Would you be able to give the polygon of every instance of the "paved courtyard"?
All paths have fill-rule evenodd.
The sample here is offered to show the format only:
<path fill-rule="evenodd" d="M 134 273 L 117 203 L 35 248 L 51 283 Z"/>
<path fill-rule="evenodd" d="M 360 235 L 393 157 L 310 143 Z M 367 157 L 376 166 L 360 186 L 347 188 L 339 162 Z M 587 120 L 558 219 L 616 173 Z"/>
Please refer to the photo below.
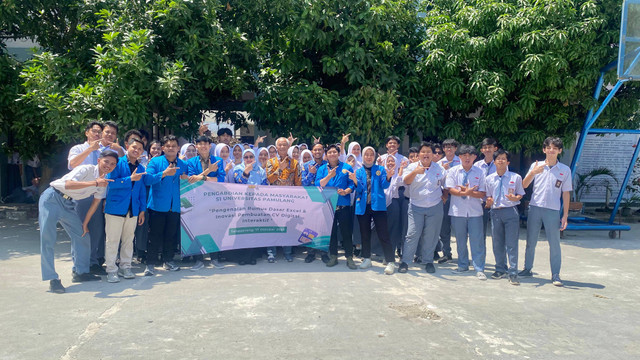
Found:
<path fill-rule="evenodd" d="M 506 279 L 478 281 L 471 271 L 469 276 L 452 276 L 453 263 L 437 266 L 436 274 L 428 274 L 416 265 L 406 274 L 384 275 L 381 263 L 368 270 L 349 270 L 343 261 L 335 268 L 327 268 L 318 260 L 306 265 L 300 253 L 292 264 L 281 260 L 273 265 L 260 260 L 256 266 L 228 264 L 222 271 L 209 268 L 194 273 L 185 268 L 178 272 L 159 271 L 155 277 L 139 277 L 113 284 L 103 282 L 71 284 L 70 242 L 65 233 L 60 230 L 56 253 L 56 266 L 67 292 L 63 295 L 48 293 L 48 283 L 40 280 L 38 229 L 36 221 L 0 220 L 0 359 L 369 359 L 640 359 L 640 284 L 638 277 L 640 250 L 640 224 L 632 224 L 632 232 L 622 232 L 622 239 L 610 240 L 606 232 L 569 232 L 562 242 L 562 278 L 566 285 L 561 289 L 550 284 L 549 254 L 546 240 L 538 243 L 533 278 L 523 278 L 521 287 L 511 286 Z M 493 272 L 493 256 L 489 237 L 487 243 L 487 276 Z M 522 230 L 519 267 L 522 267 L 525 243 Z M 143 269 L 136 263 L 134 270 L 140 276 Z"/>

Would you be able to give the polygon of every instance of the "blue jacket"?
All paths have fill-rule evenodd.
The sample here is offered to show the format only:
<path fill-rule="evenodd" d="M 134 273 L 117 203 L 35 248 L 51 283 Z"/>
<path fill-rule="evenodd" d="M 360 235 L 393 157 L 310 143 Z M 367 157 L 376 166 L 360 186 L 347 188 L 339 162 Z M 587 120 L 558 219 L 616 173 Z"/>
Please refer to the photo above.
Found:
<path fill-rule="evenodd" d="M 176 160 L 178 169 L 174 176 L 170 176 L 162 177 L 163 171 L 169 166 L 169 162 L 164 155 L 152 158 L 147 165 L 145 180 L 145 184 L 151 185 L 147 207 L 149 209 L 160 212 L 166 212 L 170 211 L 180 213 L 180 176 L 187 173 L 187 163 L 178 158 Z"/>
<path fill-rule="evenodd" d="M 115 181 L 108 183 L 105 205 L 105 213 L 113 215 L 126 215 L 129 209 L 131 203 L 132 216 L 137 216 L 146 210 L 146 189 L 144 183 L 145 174 L 139 181 L 134 182 L 132 187 L 131 177 L 131 172 L 128 163 L 127 155 L 120 158 L 113 171 L 105 177 Z M 137 164 L 136 173 L 144 173 L 145 169 L 141 164 Z"/>
<path fill-rule="evenodd" d="M 326 187 L 334 187 L 340 189 L 345 189 L 350 188 L 353 192 L 355 189 L 355 185 L 353 182 L 343 170 L 350 172 L 353 172 L 352 167 L 348 164 L 339 161 L 336 171 L 336 175 L 328 181 Z M 328 163 L 321 166 L 317 171 L 315 179 L 315 186 L 321 186 L 320 181 L 328 175 L 329 167 Z M 351 199 L 350 195 L 339 195 L 337 206 L 351 206 Z"/>
<path fill-rule="evenodd" d="M 386 211 L 386 199 L 384 189 L 386 189 L 390 186 L 390 182 L 387 179 L 387 174 L 385 168 L 379 165 L 374 164 L 371 169 L 372 176 L 371 183 L 371 208 L 375 211 Z M 356 171 L 356 176 L 358 184 L 355 193 L 356 200 L 355 203 L 356 208 L 355 213 L 357 215 L 362 215 L 366 212 L 367 198 L 367 174 L 364 166 Z"/>
<path fill-rule="evenodd" d="M 315 166 L 316 164 L 316 160 L 312 160 L 308 162 L 303 164 L 303 168 L 301 174 L 301 182 L 302 186 L 314 186 L 317 172 L 316 170 L 316 173 L 312 173 L 309 171 L 311 166 Z M 321 166 L 326 164 L 328 162 L 325 160 L 321 160 L 323 161 L 319 164 L 318 168 Z"/>
<path fill-rule="evenodd" d="M 202 174 L 203 170 L 199 155 L 192 158 L 187 161 L 187 175 L 192 176 Z M 218 161 L 220 161 L 218 165 L 218 170 L 214 172 L 211 172 L 206 176 L 211 177 L 217 177 L 218 182 L 224 182 L 226 175 L 224 169 L 224 163 L 222 159 L 218 157 L 211 155 L 210 158 L 210 163 L 213 164 Z"/>

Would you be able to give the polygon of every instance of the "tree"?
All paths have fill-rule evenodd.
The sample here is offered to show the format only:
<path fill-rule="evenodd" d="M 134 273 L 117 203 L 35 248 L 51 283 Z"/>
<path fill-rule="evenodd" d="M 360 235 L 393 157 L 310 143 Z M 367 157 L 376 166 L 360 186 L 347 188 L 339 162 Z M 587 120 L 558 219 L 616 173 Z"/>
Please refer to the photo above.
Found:
<path fill-rule="evenodd" d="M 545 137 L 549 135 L 561 136 L 567 145 L 575 141 L 575 133 L 580 131 L 586 112 L 597 103 L 591 98 L 600 68 L 616 58 L 620 19 L 620 1 L 593 1 L 543 0 L 539 1 L 433 0 L 424 3 L 426 33 L 422 45 L 429 54 L 418 63 L 422 85 L 432 94 L 437 105 L 437 121 L 426 124 L 414 121 L 413 126 L 424 134 L 455 138 L 468 143 L 474 143 L 487 136 L 495 136 L 508 150 L 532 152 L 539 149 Z M 617 95 L 616 100 L 603 116 L 602 127 L 637 128 L 639 118 L 630 116 L 638 110 L 639 89 L 635 86 L 627 86 Z M 613 71 L 606 78 L 608 82 L 615 82 Z"/>

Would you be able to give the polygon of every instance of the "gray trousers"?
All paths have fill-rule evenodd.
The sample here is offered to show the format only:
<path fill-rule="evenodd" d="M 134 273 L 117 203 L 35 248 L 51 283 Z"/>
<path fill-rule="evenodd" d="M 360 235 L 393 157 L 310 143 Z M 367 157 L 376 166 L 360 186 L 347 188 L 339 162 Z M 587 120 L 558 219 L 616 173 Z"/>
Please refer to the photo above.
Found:
<path fill-rule="evenodd" d="M 452 253 L 451 248 L 451 237 L 452 227 L 451 218 L 448 214 L 450 205 L 451 196 L 449 196 L 446 201 L 443 205 L 443 210 L 444 214 L 441 226 L 440 233 L 440 243 L 438 248 L 443 251 L 443 255 L 447 256 L 451 256 Z"/>
<path fill-rule="evenodd" d="M 518 250 L 519 230 L 519 214 L 515 206 L 504 208 L 490 210 L 493 247 L 493 251 L 495 259 L 496 271 L 505 273 L 507 272 L 511 275 L 517 275 Z M 507 259 L 508 261 L 508 269 L 507 266 Z"/>
<path fill-rule="evenodd" d="M 527 225 L 527 236 L 524 268 L 530 270 L 533 268 L 535 250 L 542 225 L 544 224 L 546 236 L 549 244 L 550 256 L 550 262 L 552 275 L 559 275 L 561 267 L 560 229 L 560 211 L 551 209 L 534 206 L 529 206 Z"/>
<path fill-rule="evenodd" d="M 403 249 L 402 258 L 402 262 L 409 264 L 412 262 L 417 250 L 419 243 L 421 246 L 422 263 L 433 263 L 433 255 L 438 242 L 443 215 L 443 207 L 441 202 L 434 206 L 427 208 L 421 207 L 411 204 L 409 205 L 408 214 L 408 228 Z"/>

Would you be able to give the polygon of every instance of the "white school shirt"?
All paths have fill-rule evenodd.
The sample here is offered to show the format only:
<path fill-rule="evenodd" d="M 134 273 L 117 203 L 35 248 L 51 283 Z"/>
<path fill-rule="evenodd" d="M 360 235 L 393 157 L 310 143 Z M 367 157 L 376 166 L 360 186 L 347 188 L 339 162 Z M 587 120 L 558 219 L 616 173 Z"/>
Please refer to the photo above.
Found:
<path fill-rule="evenodd" d="M 455 155 L 454 156 L 453 160 L 449 162 L 446 157 L 446 156 L 437 162 L 444 170 L 444 164 L 450 164 L 449 169 L 453 168 L 453 167 L 461 164 L 461 162 L 459 156 Z"/>
<path fill-rule="evenodd" d="M 449 216 L 464 217 L 472 217 L 483 216 L 483 209 L 482 207 L 483 199 L 469 196 L 464 197 L 451 195 L 449 214 Z M 463 186 L 463 182 L 466 171 L 464 169 L 461 164 L 447 170 L 445 185 L 445 188 L 456 188 L 459 186 Z M 473 187 L 478 185 L 477 191 L 485 192 L 485 177 L 483 171 L 477 167 L 471 166 L 467 176 L 468 186 Z"/>
<path fill-rule="evenodd" d="M 441 166 L 434 162 L 432 162 L 429 168 L 426 170 L 424 174 L 418 174 L 408 188 L 410 200 L 410 203 L 417 206 L 425 208 L 431 207 L 436 205 L 442 201 L 442 186 L 444 179 L 444 170 Z M 402 179 L 404 183 L 406 178 L 412 171 L 416 169 L 420 162 L 417 162 L 410 165 L 404 169 Z"/>
<path fill-rule="evenodd" d="M 90 147 L 90 145 L 88 142 L 84 142 L 84 143 L 73 146 L 69 151 L 68 158 L 68 169 L 72 171 L 72 169 L 69 163 L 71 160 Z M 97 165 L 99 156 L 102 150 L 98 149 L 89 154 L 82 162 L 80 165 Z"/>
<path fill-rule="evenodd" d="M 75 200 L 81 200 L 89 197 L 93 194 L 94 198 L 103 199 L 106 197 L 106 191 L 107 187 L 101 187 L 91 186 L 80 189 L 66 189 L 65 182 L 69 180 L 81 182 L 88 181 L 96 181 L 99 176 L 99 170 L 97 165 L 79 165 L 70 172 L 61 178 L 50 183 L 52 187 Z"/>
<path fill-rule="evenodd" d="M 571 171 L 569 167 L 559 162 L 552 167 L 545 165 L 542 173 L 535 175 L 533 182 L 533 193 L 531 198 L 530 205 L 559 211 L 561 206 L 560 202 L 563 191 L 573 191 Z M 534 162 L 530 167 L 529 172 L 536 166 Z"/>
<path fill-rule="evenodd" d="M 493 201 L 492 209 L 493 209 L 517 206 L 521 201 L 509 201 L 506 196 L 507 194 L 524 195 L 525 193 L 522 183 L 522 177 L 518 174 L 511 172 L 507 170 L 501 177 L 495 172 L 487 177 L 486 176 L 485 185 L 487 197 L 492 197 L 494 202 Z"/>
<path fill-rule="evenodd" d="M 407 161 L 405 162 L 409 163 L 409 159 L 398 152 L 397 151 L 395 155 L 394 156 L 396 164 L 395 169 L 397 174 L 399 168 L 401 165 L 402 161 Z M 384 154 L 379 156 L 381 162 L 382 160 L 382 164 L 386 164 L 386 158 L 390 155 L 388 154 Z"/>
<path fill-rule="evenodd" d="M 496 172 L 496 168 L 493 160 L 488 165 L 485 161 L 485 159 L 480 159 L 482 160 L 476 161 L 473 165 L 473 166 L 478 167 L 484 172 L 485 176 L 486 177 Z"/>

